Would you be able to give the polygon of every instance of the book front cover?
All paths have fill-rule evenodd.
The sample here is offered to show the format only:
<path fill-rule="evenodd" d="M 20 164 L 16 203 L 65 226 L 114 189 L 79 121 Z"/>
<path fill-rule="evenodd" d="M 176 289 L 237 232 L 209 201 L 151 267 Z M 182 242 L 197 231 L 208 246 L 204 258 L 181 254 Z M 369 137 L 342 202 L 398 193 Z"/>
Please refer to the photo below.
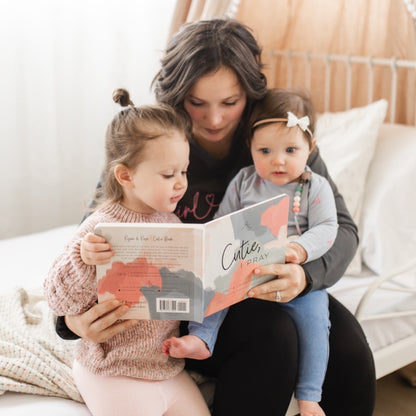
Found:
<path fill-rule="evenodd" d="M 205 301 L 206 316 L 240 301 L 246 298 L 247 291 L 251 288 L 276 277 L 274 276 L 256 276 L 252 273 L 257 266 L 276 263 L 285 263 L 285 249 L 287 230 L 289 199 L 286 195 L 281 195 L 215 220 L 207 224 L 206 233 L 204 284 L 206 303 Z"/>

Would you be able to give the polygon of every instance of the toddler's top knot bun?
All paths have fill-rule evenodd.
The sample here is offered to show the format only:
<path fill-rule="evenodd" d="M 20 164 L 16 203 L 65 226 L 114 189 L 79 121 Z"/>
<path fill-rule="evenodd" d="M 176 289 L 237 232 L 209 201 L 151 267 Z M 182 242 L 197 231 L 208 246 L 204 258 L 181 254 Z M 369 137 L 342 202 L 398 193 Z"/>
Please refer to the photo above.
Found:
<path fill-rule="evenodd" d="M 113 98 L 114 102 L 119 104 L 124 107 L 125 107 L 129 105 L 134 106 L 133 102 L 130 99 L 129 93 L 126 89 L 118 88 L 120 89 L 116 89 L 113 93 Z"/>

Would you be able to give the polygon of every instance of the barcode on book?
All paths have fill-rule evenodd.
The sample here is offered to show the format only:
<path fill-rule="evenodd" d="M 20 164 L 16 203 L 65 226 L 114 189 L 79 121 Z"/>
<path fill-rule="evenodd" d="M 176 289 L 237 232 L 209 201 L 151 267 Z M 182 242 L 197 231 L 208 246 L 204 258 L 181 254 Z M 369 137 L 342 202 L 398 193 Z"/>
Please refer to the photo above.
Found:
<path fill-rule="evenodd" d="M 185 313 L 189 313 L 189 309 L 190 301 L 189 299 L 179 298 L 156 298 L 156 312 L 166 312 Z"/>

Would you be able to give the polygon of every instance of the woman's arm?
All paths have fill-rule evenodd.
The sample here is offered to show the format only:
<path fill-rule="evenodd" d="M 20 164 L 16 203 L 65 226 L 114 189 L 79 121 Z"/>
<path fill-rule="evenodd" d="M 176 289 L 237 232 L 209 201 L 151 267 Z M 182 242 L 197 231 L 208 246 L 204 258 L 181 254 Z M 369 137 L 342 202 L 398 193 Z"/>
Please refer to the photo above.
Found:
<path fill-rule="evenodd" d="M 97 343 L 104 342 L 135 324 L 135 320 L 120 320 L 129 310 L 128 306 L 116 300 L 111 300 L 94 305 L 87 311 L 81 314 L 76 315 L 58 316 L 56 323 L 56 332 L 62 338 L 68 340 L 73 340 L 81 337 Z"/>
<path fill-rule="evenodd" d="M 322 289 L 329 287 L 336 283 L 344 274 L 356 251 L 358 246 L 358 229 L 347 209 L 345 202 L 334 183 L 330 177 L 326 166 L 319 153 L 318 147 L 311 154 L 308 163 L 311 170 L 325 177 L 329 182 L 334 194 L 337 212 L 338 228 L 338 232 L 334 244 L 328 252 L 318 259 L 304 265 L 303 266 L 308 284 L 304 294 L 311 290 Z"/>
<path fill-rule="evenodd" d="M 83 338 L 96 343 L 102 343 L 137 323 L 137 320 L 120 320 L 129 310 L 128 306 L 116 300 L 109 300 L 95 305 L 87 311 L 82 314 L 76 315 L 67 315 L 63 321 L 68 331 L 74 331 L 66 333 L 71 334 L 74 340 L 75 333 Z"/>

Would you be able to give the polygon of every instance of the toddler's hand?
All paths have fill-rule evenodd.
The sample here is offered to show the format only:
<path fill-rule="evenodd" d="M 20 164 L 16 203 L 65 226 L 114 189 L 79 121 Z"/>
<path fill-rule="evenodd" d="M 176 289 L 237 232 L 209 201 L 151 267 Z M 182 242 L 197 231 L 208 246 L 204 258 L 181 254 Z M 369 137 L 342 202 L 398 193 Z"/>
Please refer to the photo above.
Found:
<path fill-rule="evenodd" d="M 81 257 L 84 263 L 88 265 L 100 265 L 107 264 L 110 260 L 114 253 L 111 249 L 110 244 L 106 242 L 105 238 L 101 236 L 91 233 L 86 234 L 81 243 L 80 251 Z"/>
<path fill-rule="evenodd" d="M 286 247 L 286 251 L 285 262 L 288 263 L 302 264 L 303 263 L 307 260 L 307 253 L 305 249 L 299 244 L 295 242 L 290 242 Z"/>

